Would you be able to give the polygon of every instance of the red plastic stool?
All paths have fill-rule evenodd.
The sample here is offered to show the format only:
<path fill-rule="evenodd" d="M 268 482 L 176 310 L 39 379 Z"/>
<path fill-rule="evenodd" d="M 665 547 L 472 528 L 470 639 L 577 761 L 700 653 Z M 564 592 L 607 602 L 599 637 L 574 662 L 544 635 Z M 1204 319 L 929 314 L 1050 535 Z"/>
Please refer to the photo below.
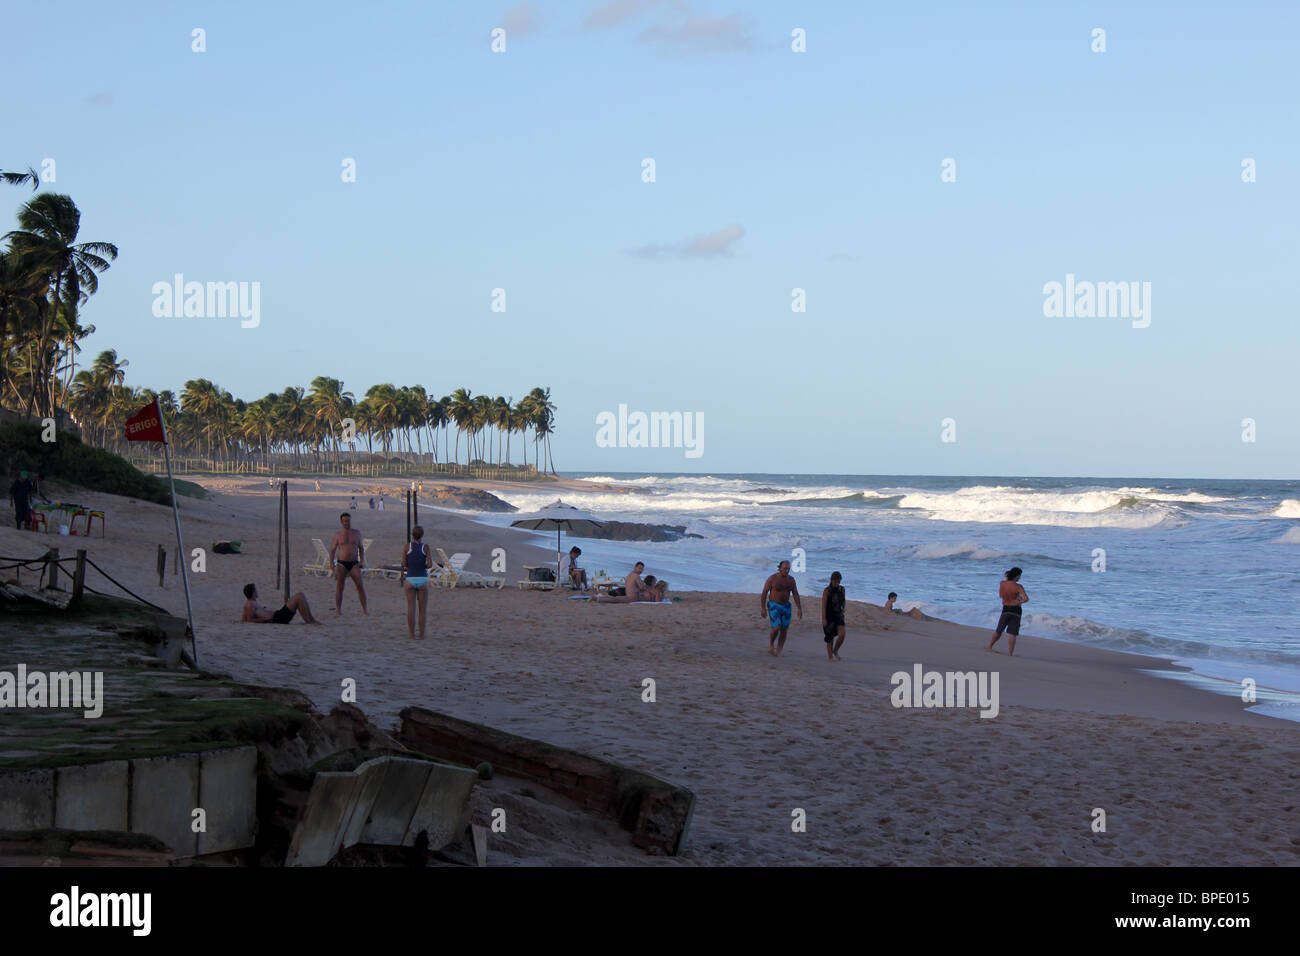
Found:
<path fill-rule="evenodd" d="M 48 530 L 46 515 L 35 510 L 30 510 L 28 520 L 28 529 L 35 532 L 38 521 L 43 532 Z"/>
<path fill-rule="evenodd" d="M 86 532 L 86 536 L 90 535 L 93 519 L 98 518 L 101 522 L 101 537 L 104 537 L 106 528 L 105 519 L 105 513 L 101 511 L 92 510 L 87 512 Z"/>

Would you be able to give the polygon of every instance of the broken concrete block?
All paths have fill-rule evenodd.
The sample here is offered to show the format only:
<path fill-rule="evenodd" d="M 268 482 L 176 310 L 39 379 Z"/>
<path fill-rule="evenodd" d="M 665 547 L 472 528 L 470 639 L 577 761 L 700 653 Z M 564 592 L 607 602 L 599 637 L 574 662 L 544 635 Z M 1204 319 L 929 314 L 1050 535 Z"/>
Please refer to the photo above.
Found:
<path fill-rule="evenodd" d="M 454 841 L 464 830 L 463 816 L 468 813 L 468 801 L 479 775 L 475 771 L 442 763 L 428 763 L 430 771 L 423 791 L 411 817 L 402 844 L 412 846 L 420 832 L 427 833 L 429 849 L 439 849 Z"/>
<path fill-rule="evenodd" d="M 55 769 L 56 795 L 54 826 L 66 830 L 101 830 L 128 831 L 129 763 L 123 760 L 63 767 Z"/>
<path fill-rule="evenodd" d="M 131 763 L 130 806 L 128 826 L 131 832 L 148 834 L 162 841 L 179 858 L 193 857 L 197 851 L 197 834 L 192 830 L 193 810 L 199 807 L 198 792 L 199 754 L 133 759 Z"/>
<path fill-rule="evenodd" d="M 285 866 L 323 866 L 333 858 L 342 846 L 343 836 L 352 813 L 362 778 L 353 772 L 337 773 L 318 773 L 314 778 L 305 808 L 293 835 Z"/>
<path fill-rule="evenodd" d="M 51 828 L 54 824 L 54 771 L 48 768 L 26 771 L 12 771 L 0 772 L 0 830 L 25 830 Z"/>
<path fill-rule="evenodd" d="M 249 847 L 255 843 L 257 828 L 257 771 L 258 751 L 254 746 L 203 752 L 199 755 L 199 806 L 205 810 L 207 831 L 197 834 L 199 855 Z"/>

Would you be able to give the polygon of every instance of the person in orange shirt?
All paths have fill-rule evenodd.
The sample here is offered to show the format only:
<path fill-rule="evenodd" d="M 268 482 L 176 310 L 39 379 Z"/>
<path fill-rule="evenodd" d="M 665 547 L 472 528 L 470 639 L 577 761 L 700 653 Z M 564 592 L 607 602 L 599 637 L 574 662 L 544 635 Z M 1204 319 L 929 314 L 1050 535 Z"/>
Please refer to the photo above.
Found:
<path fill-rule="evenodd" d="M 1021 606 L 1029 600 L 1026 592 L 1018 582 L 1022 574 L 1022 568 L 1014 567 L 1006 572 L 1004 581 L 1000 582 L 998 592 L 1002 605 L 1002 610 L 995 633 L 986 648 L 990 652 L 1005 630 L 1009 636 L 1009 655 L 1013 655 L 1017 637 L 1019 633 L 1021 618 Z"/>

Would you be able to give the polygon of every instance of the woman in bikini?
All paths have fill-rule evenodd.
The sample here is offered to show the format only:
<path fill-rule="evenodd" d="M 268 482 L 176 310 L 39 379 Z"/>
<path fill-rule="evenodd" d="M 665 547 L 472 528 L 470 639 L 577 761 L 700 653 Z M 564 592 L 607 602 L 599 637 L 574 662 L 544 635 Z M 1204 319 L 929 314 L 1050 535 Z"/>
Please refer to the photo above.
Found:
<path fill-rule="evenodd" d="M 418 600 L 419 618 L 419 639 L 425 639 L 427 607 L 429 592 L 429 569 L 432 562 L 428 545 L 422 542 L 423 528 L 417 525 L 412 530 L 412 539 L 406 547 L 401 562 L 403 569 L 403 588 L 406 595 L 408 628 L 411 639 L 416 639 L 415 626 L 416 605 Z"/>

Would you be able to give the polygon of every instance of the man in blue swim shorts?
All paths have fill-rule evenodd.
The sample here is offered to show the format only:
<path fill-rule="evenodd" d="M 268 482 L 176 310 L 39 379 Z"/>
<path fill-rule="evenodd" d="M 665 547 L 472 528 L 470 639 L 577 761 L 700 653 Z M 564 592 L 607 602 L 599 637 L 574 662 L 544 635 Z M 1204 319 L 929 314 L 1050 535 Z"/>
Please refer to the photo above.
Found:
<path fill-rule="evenodd" d="M 771 629 L 769 641 L 769 654 L 779 657 L 784 646 L 792 618 L 791 609 L 791 598 L 797 608 L 799 619 L 802 620 L 802 607 L 795 580 L 790 574 L 790 561 L 784 560 L 779 563 L 777 572 L 767 579 L 761 596 L 762 612 L 767 617 Z"/>

